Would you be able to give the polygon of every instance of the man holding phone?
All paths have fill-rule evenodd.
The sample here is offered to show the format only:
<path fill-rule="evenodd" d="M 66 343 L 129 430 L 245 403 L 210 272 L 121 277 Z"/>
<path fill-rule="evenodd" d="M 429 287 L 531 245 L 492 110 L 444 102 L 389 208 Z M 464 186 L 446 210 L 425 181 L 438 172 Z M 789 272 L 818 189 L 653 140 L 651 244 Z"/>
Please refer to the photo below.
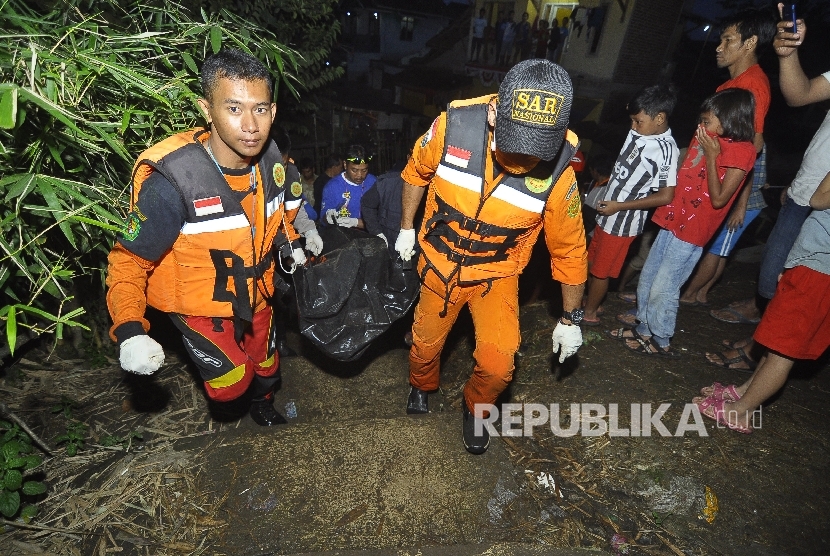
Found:
<path fill-rule="evenodd" d="M 810 200 L 819 185 L 830 171 L 830 118 L 829 114 L 825 119 L 809 144 L 796 177 L 785 192 L 782 209 L 767 242 L 761 269 L 758 290 L 759 297 L 771 299 L 776 290 L 778 280 L 803 224 L 812 210 Z M 773 47 L 779 59 L 780 68 L 779 77 L 781 90 L 789 106 L 802 106 L 830 99 L 830 71 L 811 79 L 806 76 L 800 64 L 797 49 L 802 43 L 807 31 L 804 21 L 799 18 L 795 23 L 788 17 L 778 23 Z M 709 360 L 738 357 L 745 359 L 743 363 L 752 363 L 757 357 L 750 359 L 755 343 L 753 338 L 733 343 L 733 348 L 720 354 L 706 354 Z M 784 3 L 778 3 L 779 11 L 783 17 Z M 799 33 L 790 32 L 795 25 Z"/>

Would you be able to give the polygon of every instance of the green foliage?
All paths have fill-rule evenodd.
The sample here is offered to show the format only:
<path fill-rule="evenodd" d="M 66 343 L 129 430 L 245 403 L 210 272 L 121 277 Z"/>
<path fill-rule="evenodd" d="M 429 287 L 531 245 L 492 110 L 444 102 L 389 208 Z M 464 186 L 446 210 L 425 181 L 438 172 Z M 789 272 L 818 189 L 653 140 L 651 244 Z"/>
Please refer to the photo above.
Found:
<path fill-rule="evenodd" d="M 20 516 L 27 523 L 37 514 L 37 507 L 32 504 L 20 505 L 28 497 L 37 496 L 46 492 L 46 486 L 41 482 L 27 479 L 27 473 L 42 463 L 40 456 L 32 454 L 33 450 L 31 438 L 16 425 L 0 420 L 0 515 L 10 519 Z"/>
<path fill-rule="evenodd" d="M 66 452 L 68 456 L 75 456 L 86 440 L 88 429 L 88 425 L 79 421 L 71 421 L 67 424 L 66 433 L 59 435 L 56 439 L 57 444 L 66 444 Z"/>
<path fill-rule="evenodd" d="M 340 23 L 335 12 L 338 0 L 181 0 L 195 11 L 202 9 L 213 13 L 225 8 L 248 20 L 253 28 L 265 29 L 302 54 L 296 72 L 301 99 L 283 93 L 279 101 L 278 121 L 281 126 L 303 135 L 308 131 L 302 122 L 303 118 L 318 108 L 313 94 L 345 73 L 342 67 L 326 64 L 340 32 Z"/>
<path fill-rule="evenodd" d="M 134 440 L 143 440 L 143 433 L 139 431 L 130 431 L 125 436 L 113 435 L 109 435 L 103 436 L 100 440 L 100 446 L 111 447 L 120 445 L 123 449 L 128 451 Z"/>
<path fill-rule="evenodd" d="M 70 297 L 73 277 L 96 272 L 102 281 L 107 257 L 117 231 L 124 226 L 131 168 L 137 154 L 169 134 L 197 126 L 201 117 L 196 100 L 199 95 L 198 67 L 206 56 L 227 44 L 256 54 L 278 77 L 279 88 L 295 96 L 300 85 L 296 72 L 307 61 L 293 49 L 282 45 L 271 32 L 254 30 L 245 19 L 223 9 L 212 15 L 197 12 L 195 17 L 177 4 L 155 0 L 144 2 L 137 0 L 59 0 L 47 9 L 37 9 L 25 0 L 0 0 L 0 155 L 0 301 L 0 321 L 5 321 L 5 335 L 12 353 L 21 327 L 62 336 L 63 327 L 78 325 L 82 309 L 63 313 L 63 305 Z"/>
<path fill-rule="evenodd" d="M 61 400 L 58 404 L 54 405 L 50 408 L 51 412 L 56 414 L 60 413 L 67 419 L 71 419 L 73 415 L 73 410 L 78 407 L 77 402 L 65 396 L 61 396 Z"/>

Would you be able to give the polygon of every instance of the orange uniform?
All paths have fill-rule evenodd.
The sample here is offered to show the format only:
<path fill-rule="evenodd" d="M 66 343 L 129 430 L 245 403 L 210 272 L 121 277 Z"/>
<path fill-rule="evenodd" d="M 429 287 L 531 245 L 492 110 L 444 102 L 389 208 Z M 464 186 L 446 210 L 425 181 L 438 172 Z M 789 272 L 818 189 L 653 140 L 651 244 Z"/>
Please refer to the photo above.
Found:
<path fill-rule="evenodd" d="M 553 279 L 569 285 L 579 285 L 587 280 L 587 263 L 580 197 L 573 171 L 568 165 L 576 149 L 577 137 L 569 131 L 558 157 L 549 162 L 542 161 L 527 175 L 506 174 L 493 159 L 493 134 L 486 121 L 489 97 L 453 102 L 447 112 L 438 117 L 417 145 L 401 177 L 412 186 L 428 187 L 425 216 L 417 237 L 422 251 L 418 265 L 423 284 L 413 327 L 413 345 L 410 355 L 410 383 L 420 390 L 435 390 L 439 384 L 439 359 L 446 337 L 461 308 L 468 302 L 476 330 L 475 373 L 465 387 L 464 396 L 471 411 L 476 403 L 493 403 L 512 378 L 514 355 L 520 343 L 518 320 L 518 277 L 529 260 L 532 248 L 542 228 L 550 254 Z"/>
<path fill-rule="evenodd" d="M 109 256 L 107 302 L 114 323 L 110 335 L 119 342 L 150 329 L 144 315 L 147 304 L 171 315 L 185 337 L 185 344 L 201 371 L 210 397 L 219 400 L 233 399 L 246 390 L 254 375 L 271 376 L 277 371 L 277 362 L 268 343 L 272 321 L 268 299 L 274 292 L 274 257 L 272 246 L 279 231 L 292 241 L 299 238 L 291 224 L 300 204 L 299 176 L 287 176 L 278 149 L 270 142 L 253 166 L 238 172 L 219 168 L 203 145 L 210 133 L 205 130 L 192 130 L 169 137 L 141 154 L 135 166 L 132 180 L 131 209 L 125 229 Z M 250 331 L 252 322 L 264 329 Z M 226 334 L 228 338 L 210 337 L 215 333 Z"/>

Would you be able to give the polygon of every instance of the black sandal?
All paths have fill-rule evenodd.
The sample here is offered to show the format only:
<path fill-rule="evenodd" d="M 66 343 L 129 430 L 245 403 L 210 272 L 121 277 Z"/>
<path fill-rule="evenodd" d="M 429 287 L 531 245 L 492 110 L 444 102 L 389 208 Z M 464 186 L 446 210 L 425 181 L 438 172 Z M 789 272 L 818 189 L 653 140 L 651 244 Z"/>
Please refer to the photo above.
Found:
<path fill-rule="evenodd" d="M 724 352 L 707 353 L 706 361 L 713 365 L 720 367 L 743 372 L 754 372 L 757 366 L 757 362 L 751 359 L 747 354 L 744 348 L 730 348 L 737 351 L 738 355 L 730 358 L 726 357 Z M 748 368 L 733 367 L 733 365 L 738 363 L 742 363 L 746 364 Z M 712 361 L 708 356 L 711 355 L 715 357 L 719 360 L 717 361 Z"/>
<path fill-rule="evenodd" d="M 634 348 L 626 342 L 625 345 L 627 349 L 643 355 L 664 357 L 667 358 L 677 358 L 681 356 L 668 347 L 664 348 L 661 347 L 653 341 L 652 337 L 645 337 L 641 335 L 635 330 L 633 330 L 634 338 L 629 338 L 636 341 L 638 345 Z"/>

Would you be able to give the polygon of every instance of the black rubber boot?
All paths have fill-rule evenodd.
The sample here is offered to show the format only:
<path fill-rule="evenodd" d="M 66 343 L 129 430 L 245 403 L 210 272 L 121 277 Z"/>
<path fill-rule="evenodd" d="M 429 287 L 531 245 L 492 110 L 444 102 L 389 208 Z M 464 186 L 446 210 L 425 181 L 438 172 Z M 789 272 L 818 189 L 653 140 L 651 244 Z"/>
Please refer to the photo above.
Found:
<path fill-rule="evenodd" d="M 463 439 L 465 447 L 471 454 L 479 455 L 484 453 L 487 449 L 489 445 L 490 437 L 486 427 L 482 427 L 480 436 L 475 434 L 475 418 L 468 408 L 466 400 L 462 397 L 463 415 Z"/>
<path fill-rule="evenodd" d="M 427 392 L 412 386 L 408 397 L 406 409 L 406 414 L 424 414 L 428 413 L 428 397 Z"/>
<path fill-rule="evenodd" d="M 266 396 L 253 398 L 251 402 L 249 413 L 253 421 L 260 426 L 270 426 L 286 424 L 287 420 L 273 407 L 273 394 Z"/>

